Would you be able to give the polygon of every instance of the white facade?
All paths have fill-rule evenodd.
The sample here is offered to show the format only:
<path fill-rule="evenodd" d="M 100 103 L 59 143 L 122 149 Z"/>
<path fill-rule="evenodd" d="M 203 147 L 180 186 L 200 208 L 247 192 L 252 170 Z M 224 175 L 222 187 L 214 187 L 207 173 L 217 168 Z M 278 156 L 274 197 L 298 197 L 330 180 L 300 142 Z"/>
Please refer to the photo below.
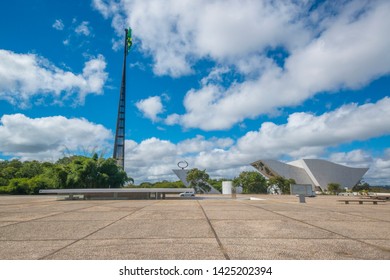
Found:
<path fill-rule="evenodd" d="M 319 188 L 322 190 L 327 190 L 328 183 L 338 183 L 341 187 L 350 189 L 358 183 L 362 176 L 367 172 L 368 168 L 354 168 L 345 166 L 324 160 L 318 159 L 302 159 L 288 163 L 284 163 L 276 160 L 260 160 L 250 164 L 254 167 L 263 175 L 268 178 L 276 176 L 280 176 L 289 179 L 294 179 L 297 184 L 311 184 L 313 187 L 313 191 Z"/>
<path fill-rule="evenodd" d="M 231 181 L 222 181 L 222 194 L 232 194 L 233 190 L 233 182 Z M 242 187 L 235 187 L 235 193 L 237 194 L 241 194 L 242 192 Z"/>
<path fill-rule="evenodd" d="M 232 190 L 233 186 L 232 181 L 222 181 L 222 194 L 232 194 Z"/>

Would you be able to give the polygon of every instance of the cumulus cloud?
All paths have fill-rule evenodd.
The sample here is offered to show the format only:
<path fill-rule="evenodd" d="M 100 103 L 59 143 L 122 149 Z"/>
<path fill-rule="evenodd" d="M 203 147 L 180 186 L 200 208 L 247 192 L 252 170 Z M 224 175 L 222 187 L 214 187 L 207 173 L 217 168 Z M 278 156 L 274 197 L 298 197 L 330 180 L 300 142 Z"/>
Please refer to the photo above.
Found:
<path fill-rule="evenodd" d="M 266 47 L 281 44 L 285 44 L 291 47 L 299 45 L 309 37 L 305 32 L 295 32 L 298 30 L 302 31 L 301 23 L 295 20 L 300 15 L 300 11 L 296 5 L 289 1 L 283 1 L 276 3 L 271 3 L 267 1 L 248 1 L 243 4 L 241 1 L 209 1 L 205 0 L 197 1 L 179 1 L 175 0 L 163 1 L 106 1 L 96 0 L 92 3 L 96 9 L 100 11 L 105 18 L 113 17 L 112 24 L 118 34 L 121 34 L 125 23 L 132 26 L 141 42 L 140 48 L 145 52 L 152 54 L 155 62 L 154 69 L 155 73 L 161 75 L 181 76 L 192 72 L 192 67 L 197 59 L 208 57 L 221 60 L 234 56 L 239 56 L 252 51 L 258 51 Z"/>
<path fill-rule="evenodd" d="M 106 65 L 105 58 L 101 55 L 91 59 L 85 63 L 82 73 L 78 74 L 58 68 L 45 58 L 35 54 L 20 54 L 6 50 L 0 50 L 0 98 L 20 107 L 26 107 L 34 97 L 50 97 L 55 98 L 57 102 L 63 99 L 69 99 L 72 95 L 77 97 L 74 103 L 83 103 L 86 95 L 91 94 L 101 94 L 108 75 L 105 71 Z"/>
<path fill-rule="evenodd" d="M 390 149 L 386 149 L 382 155 L 375 157 L 368 152 L 359 149 L 348 152 L 344 152 L 331 154 L 329 158 L 333 161 L 337 163 L 354 167 L 369 167 L 368 171 L 365 175 L 364 181 L 365 181 L 372 185 L 389 185 L 390 163 Z"/>
<path fill-rule="evenodd" d="M 278 125 L 271 122 L 263 123 L 258 131 L 253 131 L 249 132 L 238 141 L 237 145 L 241 152 L 250 154 L 254 150 L 260 149 L 265 151 L 269 149 L 279 151 L 278 155 L 289 154 L 293 151 L 300 150 L 304 148 L 320 148 L 334 146 L 356 140 L 364 140 L 383 135 L 390 134 L 390 128 L 387 124 L 390 120 L 390 98 L 386 97 L 376 103 L 368 103 L 363 105 L 351 104 L 343 106 L 334 111 L 318 116 L 308 113 L 294 113 L 290 115 L 286 124 Z"/>
<path fill-rule="evenodd" d="M 154 122 L 160 119 L 156 116 L 164 111 L 164 107 L 160 96 L 154 96 L 146 99 L 141 100 L 136 103 L 136 107 L 142 112 L 143 116 L 153 121 Z"/>
<path fill-rule="evenodd" d="M 129 175 L 135 179 L 137 183 L 144 181 L 178 180 L 176 176 L 173 174 L 172 169 L 178 168 L 176 164 L 183 159 L 187 160 L 190 164 L 189 168 L 202 167 L 197 165 L 196 158 L 201 153 L 211 151 L 218 149 L 228 148 L 233 144 L 233 140 L 228 138 L 224 139 L 211 138 L 206 140 L 203 136 L 198 136 L 194 138 L 187 139 L 175 144 L 170 141 L 160 139 L 153 137 L 137 143 L 131 140 L 126 140 L 126 159 L 125 168 Z"/>
<path fill-rule="evenodd" d="M 383 155 L 384 156 L 373 158 L 370 168 L 366 177 L 367 177 L 367 181 L 371 181 L 376 183 L 378 185 L 389 185 L 390 163 L 390 149 L 386 149 Z"/>
<path fill-rule="evenodd" d="M 205 169 L 213 178 L 233 178 L 245 170 L 253 170 L 249 163 L 264 158 L 283 158 L 287 161 L 299 158 L 324 158 L 342 164 L 359 167 L 371 167 L 364 179 L 371 184 L 387 183 L 390 165 L 390 148 L 381 155 L 374 157 L 370 152 L 357 149 L 345 152 L 329 153 L 329 149 L 342 144 L 390 134 L 390 128 L 386 124 L 390 123 L 390 98 L 386 97 L 377 102 L 362 105 L 350 104 L 320 115 L 305 113 L 292 113 L 285 124 L 265 123 L 256 131 L 251 131 L 236 140 L 228 137 L 221 138 L 213 137 L 209 138 L 199 135 L 176 143 L 154 137 L 138 142 L 126 140 L 126 157 L 125 168 L 129 175 L 139 183 L 146 181 L 177 180 L 171 169 L 177 168 L 176 163 L 182 160 L 188 161 L 191 168 Z M 113 136 L 111 131 L 100 125 L 92 123 L 84 119 L 70 119 L 60 116 L 41 118 L 29 118 L 23 114 L 3 115 L 0 122 L 0 153 L 25 159 L 55 160 L 66 153 L 77 153 L 84 147 L 96 147 L 101 150 L 110 148 Z"/>
<path fill-rule="evenodd" d="M 314 7 L 304 1 L 205 1 L 139 1 L 108 1 L 94 0 L 94 6 L 107 18 L 112 18 L 113 27 L 120 35 L 126 25 L 132 26 L 141 51 L 152 56 L 154 63 L 154 72 L 159 75 L 168 75 L 176 77 L 193 73 L 196 63 L 202 60 L 208 60 L 233 73 L 242 75 L 240 82 L 219 79 L 225 72 L 214 72 L 211 80 L 207 74 L 198 87 L 187 91 L 183 104 L 186 112 L 180 115 L 174 112 L 168 115 L 166 124 L 179 124 L 186 128 L 200 128 L 204 130 L 218 130 L 227 129 L 249 118 L 255 118 L 263 114 L 272 114 L 279 108 L 298 105 L 320 92 L 330 92 L 342 89 L 357 89 L 377 78 L 390 73 L 390 38 L 387 34 L 390 20 L 386 15 L 390 13 L 390 3 L 386 1 L 362 1 L 356 0 L 339 3 L 331 3 L 327 1 Z"/>
<path fill-rule="evenodd" d="M 286 60 L 283 68 L 271 61 L 260 64 L 264 68 L 257 79 L 248 79 L 238 84 L 233 82 L 227 90 L 215 83 L 204 84 L 200 89 L 188 91 L 184 103 L 187 113 L 181 116 L 179 123 L 186 127 L 196 127 L 209 130 L 227 129 L 247 118 L 254 118 L 261 114 L 271 113 L 277 108 L 297 105 L 319 92 L 333 91 L 346 88 L 355 89 L 367 84 L 377 77 L 388 74 L 390 70 L 390 56 L 387 50 L 390 48 L 390 38 L 386 35 L 390 20 L 384 17 L 386 13 L 390 11 L 390 5 L 388 2 L 368 10 L 358 19 L 352 20 L 349 12 L 342 13 L 336 22 L 336 20 L 318 37 L 305 46 L 294 50 Z M 251 68 L 247 63 L 243 63 L 247 67 Z"/>
<path fill-rule="evenodd" d="M 208 170 L 213 176 L 231 178 L 237 176 L 242 170 L 251 170 L 249 163 L 262 158 L 283 158 L 290 160 L 301 158 L 324 158 L 345 165 L 359 167 L 371 167 L 370 172 L 366 176 L 366 180 L 372 183 L 386 182 L 386 175 L 390 166 L 389 152 L 382 157 L 374 159 L 370 153 L 359 149 L 346 152 L 328 154 L 328 148 L 358 140 L 363 140 L 382 135 L 390 134 L 390 127 L 386 124 L 390 123 L 390 98 L 386 97 L 376 103 L 370 103 L 362 105 L 352 104 L 343 106 L 335 110 L 318 116 L 307 113 L 292 113 L 285 124 L 276 124 L 271 122 L 263 123 L 258 131 L 251 131 L 235 141 L 230 138 L 217 138 L 213 137 L 209 139 L 199 135 L 194 138 L 184 140 L 176 144 L 169 141 L 153 138 L 137 143 L 133 141 L 128 141 L 126 151 L 127 159 L 126 164 L 128 172 L 138 180 L 142 178 L 150 180 L 176 179 L 170 170 L 175 168 L 178 161 L 185 159 L 191 164 L 190 168 L 195 167 Z"/>
<path fill-rule="evenodd" d="M 359 149 L 358 149 L 348 152 L 340 152 L 331 154 L 329 157 L 330 160 L 337 163 L 349 166 L 358 167 L 365 167 L 369 165 L 373 160 L 372 156 L 367 152 L 363 150 Z"/>
<path fill-rule="evenodd" d="M 72 118 L 70 119 L 62 116 L 58 116 L 39 118 L 30 118 L 22 114 L 16 114 L 12 115 L 3 115 L 0 120 L 0 153 L 6 155 L 15 156 L 24 160 L 32 160 L 30 159 L 54 161 L 65 155 L 77 153 L 84 149 L 91 149 L 95 148 L 98 150 L 103 151 L 108 148 L 108 145 L 113 136 L 110 130 L 106 129 L 101 125 L 92 123 L 85 119 Z"/>

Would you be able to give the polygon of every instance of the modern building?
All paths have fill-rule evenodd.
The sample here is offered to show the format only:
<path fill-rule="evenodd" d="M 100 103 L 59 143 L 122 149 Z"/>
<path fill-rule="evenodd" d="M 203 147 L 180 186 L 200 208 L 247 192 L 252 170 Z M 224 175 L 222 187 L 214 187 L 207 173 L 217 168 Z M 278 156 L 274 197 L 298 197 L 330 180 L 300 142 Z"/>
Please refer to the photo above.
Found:
<path fill-rule="evenodd" d="M 303 159 L 287 163 L 285 163 L 275 160 L 265 159 L 250 163 L 255 168 L 264 176 L 268 178 L 279 176 L 289 179 L 294 179 L 297 184 L 310 184 L 313 186 L 313 190 L 320 191 L 326 191 L 329 183 L 338 183 L 341 187 L 350 189 L 358 183 L 359 181 L 368 170 L 368 168 L 354 168 L 319 159 Z"/>

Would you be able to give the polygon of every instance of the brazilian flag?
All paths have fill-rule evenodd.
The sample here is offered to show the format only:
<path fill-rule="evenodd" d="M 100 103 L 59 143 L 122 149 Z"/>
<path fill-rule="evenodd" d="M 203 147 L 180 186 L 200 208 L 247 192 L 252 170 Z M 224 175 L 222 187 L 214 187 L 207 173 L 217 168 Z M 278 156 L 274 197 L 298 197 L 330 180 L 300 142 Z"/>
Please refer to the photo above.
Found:
<path fill-rule="evenodd" d="M 126 43 L 127 41 L 127 55 L 128 53 L 129 52 L 132 45 L 132 30 L 130 27 L 127 32 Z"/>

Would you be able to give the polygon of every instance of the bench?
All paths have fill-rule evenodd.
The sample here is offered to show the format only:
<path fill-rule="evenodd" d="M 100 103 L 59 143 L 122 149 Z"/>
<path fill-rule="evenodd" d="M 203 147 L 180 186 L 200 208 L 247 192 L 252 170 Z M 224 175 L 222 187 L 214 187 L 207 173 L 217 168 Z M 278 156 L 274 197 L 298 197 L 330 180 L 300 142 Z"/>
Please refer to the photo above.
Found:
<path fill-rule="evenodd" d="M 383 203 L 386 201 L 382 200 L 376 200 L 362 199 L 356 200 L 358 199 L 351 200 L 351 199 L 349 200 L 338 200 L 338 201 L 346 203 L 344 204 L 349 204 L 351 202 L 358 202 L 359 204 L 363 204 L 363 202 L 373 203 L 374 204 L 378 204 L 378 202 Z"/>

